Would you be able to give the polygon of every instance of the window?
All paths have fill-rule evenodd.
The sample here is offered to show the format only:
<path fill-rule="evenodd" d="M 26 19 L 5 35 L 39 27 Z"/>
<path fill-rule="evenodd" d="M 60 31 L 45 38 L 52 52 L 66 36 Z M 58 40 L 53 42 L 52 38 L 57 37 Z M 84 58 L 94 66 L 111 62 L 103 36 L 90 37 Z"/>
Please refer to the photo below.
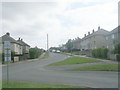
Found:
<path fill-rule="evenodd" d="M 113 33 L 112 35 L 112 39 L 116 38 L 115 37 Z"/>
<path fill-rule="evenodd" d="M 108 40 L 108 37 L 106 37 L 106 40 Z"/>
<path fill-rule="evenodd" d="M 112 49 L 114 49 L 114 45 L 113 44 Z"/>
<path fill-rule="evenodd" d="M 109 48 L 108 44 L 107 47 L 108 48 Z"/>

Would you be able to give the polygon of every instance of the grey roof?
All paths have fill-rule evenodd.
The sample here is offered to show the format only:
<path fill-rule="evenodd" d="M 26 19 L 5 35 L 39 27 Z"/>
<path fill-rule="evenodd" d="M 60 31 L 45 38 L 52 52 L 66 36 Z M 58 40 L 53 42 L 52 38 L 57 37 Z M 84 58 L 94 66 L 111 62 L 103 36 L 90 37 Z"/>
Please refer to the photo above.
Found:
<path fill-rule="evenodd" d="M 117 27 L 110 32 L 110 34 L 117 33 L 118 33 L 118 29 L 120 32 L 120 26 Z"/>
<path fill-rule="evenodd" d="M 96 35 L 106 35 L 110 32 L 109 31 L 102 29 L 98 30 L 96 32 L 89 34 L 91 35 L 87 35 L 87 36 L 82 38 L 82 40 L 89 38 Z"/>
<path fill-rule="evenodd" d="M 2 36 L 2 42 L 6 41 L 10 41 L 12 43 L 16 43 L 20 45 L 21 45 L 21 44 L 11 37 L 8 35 L 6 34 Z"/>
<path fill-rule="evenodd" d="M 23 45 L 29 46 L 30 48 L 30 45 L 29 45 L 23 41 L 21 40 L 17 40 L 17 42 L 21 43 Z"/>

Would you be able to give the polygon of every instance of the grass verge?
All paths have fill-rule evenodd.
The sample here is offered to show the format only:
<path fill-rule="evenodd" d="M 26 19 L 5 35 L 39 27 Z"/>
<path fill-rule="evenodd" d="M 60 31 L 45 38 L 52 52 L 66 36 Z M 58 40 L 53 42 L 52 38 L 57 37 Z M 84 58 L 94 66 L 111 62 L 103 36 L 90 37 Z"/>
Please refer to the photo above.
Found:
<path fill-rule="evenodd" d="M 86 66 L 82 66 L 78 68 L 73 69 L 71 70 L 78 71 L 118 71 L 118 64 L 96 64 L 94 65 Z"/>
<path fill-rule="evenodd" d="M 81 88 L 77 86 L 65 85 L 59 85 L 49 84 L 45 84 L 30 82 L 22 82 L 18 81 L 20 82 L 16 81 L 9 81 L 9 82 L 8 86 L 6 81 L 5 80 L 2 84 L 3 87 L 1 88 Z"/>
<path fill-rule="evenodd" d="M 40 56 L 39 59 L 44 59 L 49 57 L 49 53 L 47 52 L 46 52 Z"/>
<path fill-rule="evenodd" d="M 2 80 L 0 80 L 0 90 L 2 89 Z"/>
<path fill-rule="evenodd" d="M 98 62 L 98 60 L 90 58 L 81 57 L 75 56 L 68 58 L 62 61 L 50 64 L 47 66 L 53 66 L 64 65 L 77 64 L 87 63 Z"/>

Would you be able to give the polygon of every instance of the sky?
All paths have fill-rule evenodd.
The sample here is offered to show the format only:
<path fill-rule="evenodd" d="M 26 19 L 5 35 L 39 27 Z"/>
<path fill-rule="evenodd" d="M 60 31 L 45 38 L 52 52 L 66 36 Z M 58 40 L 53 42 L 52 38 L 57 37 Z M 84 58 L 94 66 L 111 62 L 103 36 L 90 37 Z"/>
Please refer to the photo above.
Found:
<path fill-rule="evenodd" d="M 49 47 L 60 46 L 58 45 L 64 44 L 66 43 L 68 39 L 73 39 L 79 37 L 79 38 L 83 38 L 85 33 L 86 35 L 89 31 L 92 32 L 93 28 L 96 32 L 98 27 L 99 26 L 108 31 L 112 30 L 118 26 L 118 4 L 119 0 L 3 0 L 0 4 L 1 9 L 0 10 L 0 20 L 2 24 L 0 26 L 2 34 L 0 34 L 0 35 L 4 35 L 7 32 L 9 32 L 11 36 L 12 37 L 17 40 L 19 37 L 21 38 L 32 47 L 38 46 L 37 47 L 46 49 L 47 41 L 47 34 L 48 32 L 49 40 Z"/>

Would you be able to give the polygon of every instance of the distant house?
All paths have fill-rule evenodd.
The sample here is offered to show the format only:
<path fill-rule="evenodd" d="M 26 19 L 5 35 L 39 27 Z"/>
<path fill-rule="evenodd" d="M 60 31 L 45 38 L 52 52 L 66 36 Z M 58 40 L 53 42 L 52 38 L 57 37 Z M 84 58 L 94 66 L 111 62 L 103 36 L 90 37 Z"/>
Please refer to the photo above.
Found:
<path fill-rule="evenodd" d="M 61 51 L 66 51 L 67 49 L 66 45 L 64 43 L 60 48 Z"/>
<path fill-rule="evenodd" d="M 14 55 L 12 59 L 14 61 L 19 61 L 20 57 L 19 59 L 20 55 L 22 55 L 22 44 L 21 44 L 14 39 L 10 36 L 10 33 L 7 33 L 1 37 L 2 39 L 2 47 L 3 45 L 2 52 L 4 48 L 4 41 L 10 41 L 11 45 L 11 50 L 13 54 L 14 52 Z"/>
<path fill-rule="evenodd" d="M 79 38 L 75 38 L 77 39 L 72 40 L 73 45 L 73 49 L 76 50 L 80 50 L 81 49 L 81 45 L 80 42 L 81 44 L 81 39 Z"/>
<path fill-rule="evenodd" d="M 85 35 L 82 39 L 80 45 L 81 43 L 81 53 L 84 54 L 88 54 L 86 55 L 91 56 L 91 54 L 90 50 L 98 48 L 105 48 L 107 43 L 106 42 L 106 36 L 109 32 L 105 30 L 100 28 L 99 26 L 97 31 L 94 31 L 94 28 L 91 34 L 89 31 L 87 36 L 85 33 Z"/>
<path fill-rule="evenodd" d="M 17 41 L 18 43 L 22 44 L 23 48 L 22 49 L 22 55 L 21 60 L 25 60 L 29 58 L 29 53 L 30 45 L 29 45 L 23 41 L 24 40 L 19 38 Z"/>

